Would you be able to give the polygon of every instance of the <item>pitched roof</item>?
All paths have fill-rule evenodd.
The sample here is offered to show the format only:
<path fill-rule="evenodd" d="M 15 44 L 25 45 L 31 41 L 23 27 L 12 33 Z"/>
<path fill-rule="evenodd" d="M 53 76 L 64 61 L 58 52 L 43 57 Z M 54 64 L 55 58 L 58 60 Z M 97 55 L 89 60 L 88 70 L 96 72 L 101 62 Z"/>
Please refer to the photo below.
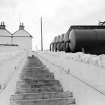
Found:
<path fill-rule="evenodd" d="M 4 22 L 1 22 L 0 27 L 0 37 L 11 37 L 11 33 L 7 30 Z"/>
<path fill-rule="evenodd" d="M 25 30 L 23 29 L 24 30 L 19 30 L 14 33 L 13 32 L 13 37 L 32 37 L 32 35 Z"/>
<path fill-rule="evenodd" d="M 33 36 L 24 29 L 24 24 L 22 23 L 20 23 L 19 28 L 19 30 L 14 33 L 13 32 L 13 37 L 31 37 Z"/>
<path fill-rule="evenodd" d="M 11 33 L 7 30 L 5 29 L 0 29 L 0 37 L 11 37 Z"/>

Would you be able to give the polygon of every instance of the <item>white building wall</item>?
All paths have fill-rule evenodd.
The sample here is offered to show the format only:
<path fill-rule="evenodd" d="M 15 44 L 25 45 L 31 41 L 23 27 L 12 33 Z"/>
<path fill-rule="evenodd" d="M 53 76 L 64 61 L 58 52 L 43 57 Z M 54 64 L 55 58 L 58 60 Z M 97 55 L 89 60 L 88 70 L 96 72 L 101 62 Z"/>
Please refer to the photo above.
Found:
<path fill-rule="evenodd" d="M 0 37 L 0 44 L 11 44 L 11 37 Z"/>
<path fill-rule="evenodd" d="M 30 37 L 15 37 L 17 36 L 13 37 L 13 44 L 17 44 L 22 48 L 27 50 L 32 51 L 32 38 Z"/>
<path fill-rule="evenodd" d="M 12 52 L 10 53 L 14 52 L 23 51 L 23 49 L 18 46 L 0 46 L 0 54 L 3 53 L 9 53 Z"/>

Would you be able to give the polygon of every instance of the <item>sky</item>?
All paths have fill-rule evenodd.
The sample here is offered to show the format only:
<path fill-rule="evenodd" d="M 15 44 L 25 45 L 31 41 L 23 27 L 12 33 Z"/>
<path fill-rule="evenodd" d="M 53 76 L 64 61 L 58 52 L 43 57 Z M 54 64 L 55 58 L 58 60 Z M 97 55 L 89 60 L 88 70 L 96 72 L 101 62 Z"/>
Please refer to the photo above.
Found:
<path fill-rule="evenodd" d="M 25 28 L 33 37 L 33 50 L 40 50 L 40 45 L 41 47 L 40 40 L 40 18 L 42 15 L 43 23 L 43 39 L 44 49 L 49 49 L 49 46 L 54 37 L 54 36 L 61 35 L 61 34 L 66 32 L 70 26 L 71 25 L 83 25 L 94 24 L 98 24 L 98 21 L 104 21 L 105 19 L 105 0 L 0 0 L 0 21 L 4 21 L 6 25 L 6 28 L 12 33 L 13 33 L 17 30 L 18 30 L 20 22 L 23 22 L 25 26 Z"/>

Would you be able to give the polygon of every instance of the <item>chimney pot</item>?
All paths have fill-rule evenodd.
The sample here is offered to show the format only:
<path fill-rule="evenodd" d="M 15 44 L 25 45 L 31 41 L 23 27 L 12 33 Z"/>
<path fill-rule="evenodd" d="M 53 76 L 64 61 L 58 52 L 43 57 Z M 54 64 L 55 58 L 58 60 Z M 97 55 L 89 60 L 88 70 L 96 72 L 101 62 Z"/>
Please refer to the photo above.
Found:
<path fill-rule="evenodd" d="M 0 29 L 5 29 L 5 26 L 4 22 L 5 21 L 1 22 Z"/>
<path fill-rule="evenodd" d="M 20 23 L 19 28 L 19 30 L 24 30 L 24 26 L 23 23 Z"/>

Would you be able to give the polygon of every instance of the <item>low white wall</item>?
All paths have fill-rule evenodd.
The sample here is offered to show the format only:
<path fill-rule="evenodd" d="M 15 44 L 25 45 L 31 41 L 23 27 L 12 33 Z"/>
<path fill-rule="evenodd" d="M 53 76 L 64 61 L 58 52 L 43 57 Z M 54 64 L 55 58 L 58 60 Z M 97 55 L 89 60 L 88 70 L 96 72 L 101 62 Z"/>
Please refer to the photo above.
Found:
<path fill-rule="evenodd" d="M 75 76 L 80 81 L 86 82 L 84 83 L 87 84 L 91 87 L 92 87 L 101 92 L 104 94 L 105 94 L 105 82 L 104 84 L 105 80 L 105 55 L 98 55 L 100 56 L 92 55 L 88 55 L 81 53 L 68 53 L 70 54 L 63 53 L 43 52 L 39 52 L 35 54 L 45 63 L 46 61 L 49 65 L 50 64 L 56 68 L 59 68 L 61 72 L 63 71 L 68 74 L 68 76 L 70 75 L 71 77 L 71 74 Z M 47 66 L 49 66 L 48 64 Z"/>
<path fill-rule="evenodd" d="M 0 53 L 0 91 L 1 91 L 6 88 L 9 82 L 12 78 L 15 72 L 20 68 L 21 68 L 22 64 L 21 66 L 22 62 L 24 62 L 24 59 L 27 59 L 28 54 L 27 56 L 27 51 L 21 50 L 23 49 L 19 50 L 21 49 L 18 50 L 18 48 L 12 48 L 8 49 L 10 51 L 8 52 L 4 52 Z M 17 50 L 14 50 L 15 49 Z"/>
<path fill-rule="evenodd" d="M 31 49 L 26 49 L 21 46 L 0 46 L 0 60 L 5 57 L 6 58 L 5 56 L 10 56 L 11 54 L 15 54 L 16 52 L 23 51 L 27 52 L 27 54 L 28 56 L 32 56 L 32 50 Z M 6 55 L 4 56 L 4 55 Z M 14 52 L 15 52 L 15 53 Z"/>

